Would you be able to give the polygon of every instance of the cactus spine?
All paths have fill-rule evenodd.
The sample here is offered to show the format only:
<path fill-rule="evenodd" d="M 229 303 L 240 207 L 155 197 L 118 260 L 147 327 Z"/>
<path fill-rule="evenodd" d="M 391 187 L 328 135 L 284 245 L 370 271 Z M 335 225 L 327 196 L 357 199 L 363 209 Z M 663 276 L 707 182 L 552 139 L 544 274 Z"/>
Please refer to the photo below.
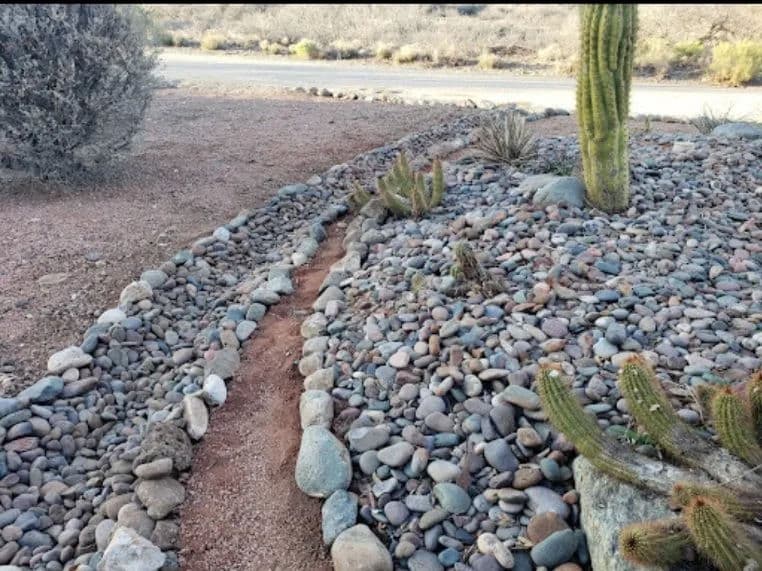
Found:
<path fill-rule="evenodd" d="M 444 193 L 444 181 L 441 164 L 438 160 L 434 162 L 432 170 L 432 180 L 431 189 L 428 188 L 422 173 L 414 173 L 411 169 L 403 152 L 399 157 L 388 173 L 377 181 L 378 192 L 386 208 L 396 216 L 405 217 L 412 216 L 417 218 L 440 204 Z"/>
<path fill-rule="evenodd" d="M 724 446 L 731 452 L 753 466 L 762 465 L 762 449 L 755 439 L 756 432 L 749 412 L 742 399 L 729 388 L 723 388 L 714 397 L 712 403 L 712 415 L 716 429 Z"/>
<path fill-rule="evenodd" d="M 620 371 L 619 378 L 619 384 L 622 394 L 626 399 L 632 415 L 640 425 L 644 427 L 650 436 L 672 456 L 680 456 L 681 451 L 678 443 L 675 438 L 675 430 L 682 425 L 680 418 L 675 413 L 650 366 L 641 356 L 633 356 L 625 362 Z"/>
<path fill-rule="evenodd" d="M 748 559 L 761 563 L 758 550 L 754 548 L 749 539 L 738 527 L 732 518 L 725 512 L 717 501 L 706 497 L 696 497 L 690 501 L 682 513 L 695 545 L 722 571 L 738 571 L 743 570 Z"/>
<path fill-rule="evenodd" d="M 756 427 L 757 435 L 757 439 L 762 443 L 762 370 L 755 373 L 748 382 L 747 387 L 747 396 L 750 404 L 752 419 Z"/>
<path fill-rule="evenodd" d="M 581 36 L 580 69 L 576 92 L 580 143 L 588 201 L 594 206 L 609 213 L 622 211 L 629 206 L 629 171 L 627 122 L 629 113 L 629 98 L 637 24 L 637 5 L 600 4 L 581 6 Z"/>
<path fill-rule="evenodd" d="M 678 518 L 669 518 L 660 520 L 630 524 L 621 530 L 619 538 L 619 548 L 624 557 L 631 562 L 640 565 L 657 565 L 662 566 L 674 564 L 683 559 L 685 548 L 691 544 L 690 536 L 684 522 Z"/>

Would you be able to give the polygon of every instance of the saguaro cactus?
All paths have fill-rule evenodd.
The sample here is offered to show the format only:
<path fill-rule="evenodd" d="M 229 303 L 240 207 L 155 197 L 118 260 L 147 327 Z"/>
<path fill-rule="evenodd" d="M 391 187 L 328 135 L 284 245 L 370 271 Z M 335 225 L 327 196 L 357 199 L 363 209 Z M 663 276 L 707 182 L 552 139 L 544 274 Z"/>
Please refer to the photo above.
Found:
<path fill-rule="evenodd" d="M 631 79 L 637 24 L 637 6 L 621 4 L 581 5 L 581 36 L 580 69 L 577 86 L 577 111 L 581 153 L 588 200 L 593 206 L 610 213 L 622 211 L 629 206 L 628 132 L 627 127 Z"/>

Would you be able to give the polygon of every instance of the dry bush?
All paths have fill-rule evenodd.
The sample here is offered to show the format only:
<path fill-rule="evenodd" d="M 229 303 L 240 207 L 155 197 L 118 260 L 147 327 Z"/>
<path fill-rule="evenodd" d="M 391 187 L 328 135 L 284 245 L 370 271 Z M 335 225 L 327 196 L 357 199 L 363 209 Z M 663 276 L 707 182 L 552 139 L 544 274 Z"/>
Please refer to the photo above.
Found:
<path fill-rule="evenodd" d="M 0 122 L 4 127 L 4 135 L 0 136 L 0 148 L 3 166 L 46 178 L 62 178 L 78 174 L 108 162 L 128 146 L 141 123 L 155 83 L 152 71 L 156 63 L 154 56 L 145 52 L 146 35 L 141 31 L 132 8 L 112 5 L 6 4 L 0 6 Z"/>
<path fill-rule="evenodd" d="M 524 117 L 518 112 L 512 110 L 487 115 L 483 119 L 478 132 L 478 139 L 474 146 L 478 155 L 488 160 L 505 164 L 515 164 L 534 156 L 536 147 L 535 138 Z"/>
<path fill-rule="evenodd" d="M 746 40 L 737 43 L 723 42 L 713 48 L 710 69 L 713 77 L 716 81 L 734 86 L 738 86 L 748 83 L 762 75 L 762 42 Z"/>
<path fill-rule="evenodd" d="M 667 76 L 671 67 L 673 56 L 673 50 L 667 41 L 662 38 L 646 38 L 638 42 L 634 60 L 634 65 L 637 69 L 653 73 L 659 77 L 663 78 Z"/>
<path fill-rule="evenodd" d="M 223 50 L 227 48 L 227 40 L 225 35 L 219 32 L 207 31 L 202 37 L 200 43 L 200 47 L 204 50 L 208 51 Z"/>
<path fill-rule="evenodd" d="M 304 59 L 318 59 L 320 56 L 320 50 L 317 43 L 309 39 L 303 38 L 299 42 L 289 46 L 289 52 L 297 57 Z"/>
<path fill-rule="evenodd" d="M 420 46 L 410 44 L 404 45 L 394 52 L 392 59 L 394 63 L 399 64 L 411 63 L 419 61 L 424 61 L 430 58 L 428 55 Z"/>
<path fill-rule="evenodd" d="M 483 52 L 479 57 L 477 65 L 480 69 L 495 69 L 500 67 L 500 58 L 495 54 L 487 52 Z"/>
<path fill-rule="evenodd" d="M 380 60 L 391 60 L 393 56 L 395 51 L 395 46 L 388 44 L 381 44 L 376 47 L 375 52 L 375 57 Z"/>
<path fill-rule="evenodd" d="M 701 115 L 690 120 L 690 123 L 701 133 L 705 135 L 710 134 L 714 128 L 720 125 L 734 121 L 732 114 L 732 107 L 730 107 L 724 111 L 717 111 L 705 106 Z"/>

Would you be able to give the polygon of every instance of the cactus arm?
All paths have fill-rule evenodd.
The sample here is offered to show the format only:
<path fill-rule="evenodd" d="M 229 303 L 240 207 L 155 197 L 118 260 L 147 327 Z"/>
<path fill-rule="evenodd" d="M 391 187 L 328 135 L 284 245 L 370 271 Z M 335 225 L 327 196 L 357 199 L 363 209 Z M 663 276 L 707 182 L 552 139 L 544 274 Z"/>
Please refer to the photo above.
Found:
<path fill-rule="evenodd" d="M 754 547 L 753 543 L 745 532 L 721 507 L 716 501 L 703 497 L 698 497 L 691 500 L 683 513 L 689 531 L 695 544 L 703 554 L 709 558 L 721 571 L 738 571 L 744 568 L 749 559 L 762 563 L 758 547 Z"/>
<path fill-rule="evenodd" d="M 749 493 L 756 489 L 762 488 L 762 475 L 750 472 L 748 466 L 734 458 L 725 450 L 715 446 L 682 421 L 673 410 L 653 371 L 643 358 L 636 356 L 627 360 L 621 368 L 619 376 L 619 386 L 623 396 L 627 400 L 631 413 L 635 419 L 660 445 L 671 456 L 693 467 L 701 469 L 720 482 L 731 480 L 730 488 Z"/>
<path fill-rule="evenodd" d="M 724 446 L 732 453 L 746 461 L 754 467 L 762 464 L 762 449 L 756 441 L 755 436 L 755 431 L 751 416 L 740 397 L 734 394 L 731 389 L 726 388 L 719 391 L 712 400 L 712 416 L 714 420 L 716 429 Z"/>
<path fill-rule="evenodd" d="M 693 482 L 680 481 L 673 486 L 670 501 L 672 509 L 685 508 L 693 498 L 702 497 L 713 499 L 730 515 L 742 521 L 752 521 L 756 518 L 762 518 L 762 489 L 755 493 L 742 493 L 734 492 L 721 485 L 704 485 Z"/>
<path fill-rule="evenodd" d="M 691 538 L 686 526 L 682 519 L 674 517 L 646 522 L 640 522 L 628 525 L 620 531 L 619 540 L 619 550 L 626 559 L 635 564 L 642 565 L 666 566 L 679 562 L 684 556 L 685 548 L 691 545 Z"/>
<path fill-rule="evenodd" d="M 747 384 L 747 396 L 750 406 L 752 420 L 756 428 L 757 439 L 762 445 L 762 370 L 755 373 L 749 380 Z"/>
<path fill-rule="evenodd" d="M 680 480 L 707 482 L 706 476 L 700 471 L 685 469 L 659 462 L 634 452 L 630 449 L 605 436 L 594 420 L 587 414 L 564 383 L 560 371 L 550 366 L 541 366 L 537 376 L 537 384 L 542 405 L 552 425 L 572 442 L 580 453 L 584 456 L 597 468 L 605 473 L 636 486 L 652 490 L 663 495 L 669 495 L 673 481 Z"/>
<path fill-rule="evenodd" d="M 432 183 L 431 206 L 435 207 L 441 204 L 444 194 L 444 177 L 441 163 L 439 159 L 435 159 L 432 168 Z"/>

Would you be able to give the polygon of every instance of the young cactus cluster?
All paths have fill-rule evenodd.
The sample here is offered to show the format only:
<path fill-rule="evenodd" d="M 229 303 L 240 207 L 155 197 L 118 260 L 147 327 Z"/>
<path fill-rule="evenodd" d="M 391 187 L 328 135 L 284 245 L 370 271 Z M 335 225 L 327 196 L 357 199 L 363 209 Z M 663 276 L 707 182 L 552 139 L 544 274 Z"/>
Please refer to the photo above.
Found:
<path fill-rule="evenodd" d="M 388 173 L 377 181 L 379 195 L 387 209 L 393 214 L 400 217 L 420 217 L 441 203 L 445 189 L 442 167 L 440 160 L 435 160 L 432 167 L 432 179 L 431 184 L 427 185 L 423 174 L 414 172 L 409 165 L 404 153 L 401 153 Z"/>
<path fill-rule="evenodd" d="M 680 419 L 671 406 L 668 398 L 653 370 L 643 358 L 635 356 L 629 359 L 619 371 L 619 386 L 634 420 L 677 464 L 661 470 L 668 476 L 657 476 L 645 457 L 623 448 L 622 444 L 604 434 L 591 416 L 587 414 L 566 385 L 559 370 L 549 366 L 541 367 L 537 377 L 538 390 L 544 409 L 552 425 L 574 443 L 578 451 L 600 470 L 616 478 L 669 496 L 671 507 L 681 512 L 679 517 L 631 524 L 620 531 L 619 550 L 624 557 L 635 564 L 663 567 L 682 561 L 690 547 L 696 550 L 721 571 L 741 571 L 750 562 L 762 566 L 759 522 L 762 515 L 762 477 L 757 470 L 762 464 L 760 445 L 755 438 L 759 417 L 755 402 L 759 397 L 762 376 L 758 373 L 749 381 L 743 395 L 724 388 L 713 392 L 709 403 L 715 428 L 726 450 L 713 444 Z"/>
<path fill-rule="evenodd" d="M 371 199 L 371 194 L 366 191 L 360 184 L 355 181 L 354 184 L 354 190 L 349 194 L 347 199 L 350 207 L 356 212 L 362 209 Z"/>
<path fill-rule="evenodd" d="M 491 297 L 505 291 L 505 284 L 485 270 L 481 264 L 467 241 L 459 241 L 453 248 L 455 262 L 451 268 L 450 274 L 459 281 L 463 283 L 464 289 L 472 287 Z"/>
<path fill-rule="evenodd" d="M 593 206 L 610 213 L 625 210 L 629 204 L 628 122 L 630 89 L 637 28 L 637 4 L 586 4 L 581 6 L 580 31 L 581 40 L 580 57 L 580 69 L 577 82 L 576 107 L 579 125 L 580 147 L 588 199 Z"/>

